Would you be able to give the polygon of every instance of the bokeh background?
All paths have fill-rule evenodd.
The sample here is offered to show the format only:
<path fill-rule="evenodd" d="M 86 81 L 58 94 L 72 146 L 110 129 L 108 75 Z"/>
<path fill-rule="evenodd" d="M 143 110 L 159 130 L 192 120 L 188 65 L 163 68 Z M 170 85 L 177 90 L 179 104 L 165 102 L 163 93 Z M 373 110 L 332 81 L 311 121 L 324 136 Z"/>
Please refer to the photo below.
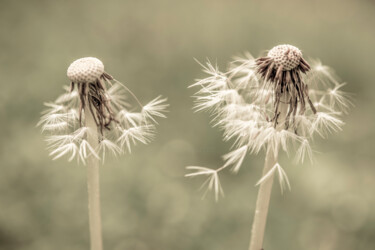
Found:
<path fill-rule="evenodd" d="M 161 120 L 156 140 L 149 145 L 136 147 L 133 153 L 116 159 L 109 159 L 101 169 L 101 193 L 104 241 L 105 249 L 123 250 L 242 250 L 248 247 L 257 189 L 254 185 L 260 178 L 264 155 L 248 156 L 237 176 L 225 172 L 221 177 L 226 197 L 216 203 L 210 193 L 203 201 L 198 189 L 203 179 L 188 179 L 183 177 L 187 165 L 218 167 L 222 164 L 220 156 L 229 150 L 230 144 L 222 142 L 220 131 L 210 127 L 208 114 L 202 113 L 195 114 L 191 109 L 194 90 L 186 87 L 196 79 L 205 76 L 193 58 L 204 61 L 207 57 L 223 68 L 233 56 L 249 50 L 254 56 L 278 44 L 289 43 L 301 48 L 307 58 L 320 58 L 322 62 L 333 67 L 338 75 L 347 83 L 346 90 L 354 94 L 356 105 L 346 117 L 344 131 L 315 141 L 315 164 L 294 165 L 290 159 L 282 156 L 281 163 L 291 179 L 292 191 L 281 194 L 278 184 L 274 186 L 265 240 L 265 250 L 370 250 L 375 249 L 375 101 L 374 97 L 375 89 L 375 2 L 370 0 L 256 1 L 221 0 L 185 1 L 168 0 L 148 1 L 72 1 L 22 1 L 0 0 L 0 249 L 12 250 L 89 249 L 86 178 L 85 166 L 62 160 L 52 161 L 45 149 L 46 145 L 36 125 L 45 101 L 52 101 L 63 91 L 62 86 L 68 83 L 65 70 L 73 60 L 86 56 L 95 56 L 103 61 L 108 72 L 126 84 L 145 102 L 160 94 L 169 98 L 170 108 L 168 119 Z"/>

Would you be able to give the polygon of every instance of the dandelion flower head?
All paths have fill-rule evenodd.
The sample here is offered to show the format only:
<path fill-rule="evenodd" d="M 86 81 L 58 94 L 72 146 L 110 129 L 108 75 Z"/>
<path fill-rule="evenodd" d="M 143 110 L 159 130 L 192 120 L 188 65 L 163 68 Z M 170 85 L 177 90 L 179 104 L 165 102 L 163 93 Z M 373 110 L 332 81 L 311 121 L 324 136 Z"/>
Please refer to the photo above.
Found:
<path fill-rule="evenodd" d="M 92 57 L 86 57 L 74 61 L 67 70 L 67 75 L 70 81 L 70 86 L 65 86 L 65 92 L 53 102 L 45 103 L 46 108 L 38 124 L 42 128 L 42 132 L 46 134 L 46 139 L 51 156 L 56 159 L 66 155 L 70 161 L 76 158 L 84 163 L 89 155 L 93 155 L 104 160 L 106 152 L 110 152 L 116 155 L 126 151 L 130 152 L 133 145 L 137 143 L 146 144 L 151 141 L 155 133 L 156 117 L 164 118 L 167 106 L 166 99 L 160 96 L 143 106 L 136 96 L 124 85 L 105 72 L 103 63 L 99 59 Z M 99 146 L 95 147 L 89 144 L 87 139 L 88 133 L 98 132 Z M 85 120 L 88 115 L 92 117 L 96 125 L 95 131 L 87 126 Z"/>
<path fill-rule="evenodd" d="M 227 71 L 223 72 L 209 61 L 201 67 L 208 76 L 195 82 L 191 87 L 199 87 L 195 95 L 195 110 L 200 111 L 209 111 L 212 116 L 213 125 L 222 129 L 224 141 L 233 141 L 233 150 L 227 154 L 223 156 L 224 165 L 215 170 L 198 167 L 187 167 L 194 171 L 186 176 L 208 175 L 212 180 L 207 187 L 219 194 L 221 189 L 216 173 L 230 166 L 234 172 L 238 172 L 245 157 L 249 153 L 257 154 L 263 149 L 267 152 L 271 152 L 277 157 L 279 151 L 284 151 L 289 155 L 293 154 L 297 162 L 302 162 L 307 158 L 312 159 L 311 138 L 316 134 L 324 138 L 328 133 L 339 131 L 344 124 L 341 117 L 351 105 L 350 96 L 341 90 L 345 83 L 340 82 L 330 68 L 321 64 L 320 61 L 311 61 L 311 65 L 304 59 L 301 50 L 291 45 L 279 45 L 269 50 L 266 56 L 255 58 L 248 52 L 244 57 L 235 57 L 228 67 Z M 279 170 L 280 178 L 286 179 L 285 173 L 277 163 L 275 170 Z"/>

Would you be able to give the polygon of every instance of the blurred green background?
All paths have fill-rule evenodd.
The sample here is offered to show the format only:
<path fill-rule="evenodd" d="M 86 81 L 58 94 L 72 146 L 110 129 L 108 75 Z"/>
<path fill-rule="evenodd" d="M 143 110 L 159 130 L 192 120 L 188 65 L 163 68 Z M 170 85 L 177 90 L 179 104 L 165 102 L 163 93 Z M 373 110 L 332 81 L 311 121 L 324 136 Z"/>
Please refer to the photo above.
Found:
<path fill-rule="evenodd" d="M 62 86 L 69 83 L 65 71 L 73 60 L 86 56 L 95 56 L 103 61 L 108 72 L 129 86 L 145 102 L 160 94 L 169 98 L 170 108 L 168 118 L 160 121 L 156 140 L 148 146 L 137 146 L 132 154 L 108 160 L 101 170 L 101 193 L 104 241 L 105 249 L 122 250 L 247 250 L 257 190 L 254 185 L 260 177 L 264 155 L 248 156 L 237 176 L 225 172 L 221 177 L 226 197 L 215 204 L 212 194 L 201 200 L 202 193 L 197 191 L 203 179 L 188 179 L 183 177 L 187 165 L 218 167 L 222 164 L 220 156 L 229 150 L 230 144 L 222 142 L 220 130 L 210 128 L 208 113 L 195 113 L 191 110 L 193 90 L 186 87 L 196 79 L 205 76 L 193 58 L 203 61 L 208 57 L 223 68 L 233 55 L 249 50 L 256 57 L 263 51 L 279 44 L 289 43 L 301 48 L 306 58 L 320 58 L 322 62 L 333 67 L 338 75 L 348 83 L 345 90 L 354 93 L 356 105 L 346 117 L 344 131 L 330 136 L 327 140 L 315 139 L 316 159 L 315 164 L 294 165 L 286 156 L 280 160 L 291 181 L 292 191 L 281 194 L 278 184 L 274 186 L 265 240 L 265 250 L 370 250 L 375 249 L 375 155 L 374 151 L 375 143 L 375 61 L 375 2 L 370 0 L 258 1 L 213 0 L 193 1 L 160 0 L 156 1 L 20 1 L 0 0 L 0 159 L 0 250 L 89 249 L 86 179 L 85 167 L 62 160 L 52 161 L 45 149 L 46 145 L 36 125 L 45 101 L 52 101 L 63 91 Z"/>

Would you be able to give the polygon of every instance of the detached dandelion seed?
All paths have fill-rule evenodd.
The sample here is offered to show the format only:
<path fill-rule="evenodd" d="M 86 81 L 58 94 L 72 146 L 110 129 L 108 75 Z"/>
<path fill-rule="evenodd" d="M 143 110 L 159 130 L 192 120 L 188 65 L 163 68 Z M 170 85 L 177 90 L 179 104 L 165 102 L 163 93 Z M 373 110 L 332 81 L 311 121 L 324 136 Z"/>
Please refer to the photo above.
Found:
<path fill-rule="evenodd" d="M 166 118 L 165 113 L 168 106 L 166 98 L 158 97 L 143 106 L 135 95 L 124 85 L 105 72 L 103 63 L 99 59 L 92 57 L 86 57 L 74 61 L 67 70 L 67 75 L 71 82 L 69 86 L 65 87 L 66 92 L 60 96 L 52 103 L 44 103 L 47 108 L 43 113 L 38 126 L 41 126 L 42 132 L 47 134 L 46 139 L 50 153 L 54 160 L 67 155 L 69 161 L 75 159 L 87 165 L 87 174 L 89 205 L 90 241 L 92 250 L 103 250 L 102 243 L 99 189 L 99 161 L 104 161 L 107 154 L 111 153 L 115 156 L 125 152 L 131 152 L 132 146 L 138 142 L 146 144 L 151 141 L 155 133 L 156 117 Z"/>
<path fill-rule="evenodd" d="M 216 199 L 222 193 L 218 173 L 230 166 L 235 174 L 239 171 L 246 155 L 250 153 L 255 154 L 264 149 L 266 153 L 265 163 L 262 177 L 257 184 L 259 190 L 249 250 L 262 250 L 263 241 L 272 185 L 275 173 L 278 175 L 281 189 L 290 188 L 288 177 L 278 161 L 279 152 L 283 151 L 289 156 L 294 156 L 297 162 L 302 162 L 308 157 L 312 162 L 313 154 L 309 141 L 316 134 L 326 138 L 327 133 L 340 131 L 344 124 L 340 117 L 352 104 L 349 95 L 342 91 L 343 84 L 337 79 L 330 68 L 323 65 L 318 61 L 313 62 L 312 66 L 304 59 L 300 50 L 292 45 L 280 45 L 271 49 L 266 56 L 255 58 L 247 52 L 244 58 L 237 57 L 230 63 L 227 72 L 222 72 L 208 61 L 202 68 L 208 77 L 198 80 L 190 86 L 200 88 L 195 95 L 195 110 L 200 111 L 207 111 L 211 113 L 214 126 L 218 127 L 223 130 L 223 140 L 233 142 L 233 151 L 223 156 L 224 162 L 222 166 L 216 169 L 210 169 L 203 167 L 187 167 L 191 172 L 185 176 L 192 177 L 203 175 L 209 177 L 208 181 L 217 183 L 218 188 L 213 189 L 211 184 L 208 189 L 214 190 Z"/>

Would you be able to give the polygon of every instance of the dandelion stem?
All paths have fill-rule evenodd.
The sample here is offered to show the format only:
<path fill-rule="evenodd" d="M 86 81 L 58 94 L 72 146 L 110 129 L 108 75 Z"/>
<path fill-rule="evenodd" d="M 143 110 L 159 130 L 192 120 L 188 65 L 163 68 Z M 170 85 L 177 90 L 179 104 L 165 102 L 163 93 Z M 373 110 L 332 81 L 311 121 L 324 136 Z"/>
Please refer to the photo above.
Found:
<path fill-rule="evenodd" d="M 262 250 L 265 229 L 270 199 L 273 184 L 274 172 L 270 177 L 260 184 L 257 201 L 256 203 L 256 207 L 252 229 L 250 245 L 249 250 Z M 274 155 L 270 150 L 267 154 L 263 171 L 263 175 L 266 175 L 272 168 L 276 164 L 277 160 Z"/>
<path fill-rule="evenodd" d="M 250 245 L 248 250 L 263 250 L 263 243 L 265 230 L 270 200 L 274 176 L 273 172 L 270 177 L 261 182 L 258 193 L 254 218 L 252 227 Z M 267 174 L 274 166 L 277 162 L 278 154 L 271 150 L 267 150 L 267 152 L 263 172 L 263 176 Z M 279 114 L 277 120 L 277 130 L 283 129 L 285 125 L 285 119 L 287 115 L 288 108 L 288 104 L 280 102 L 279 107 Z"/>
<path fill-rule="evenodd" d="M 87 173 L 88 195 L 89 226 L 90 228 L 90 240 L 91 250 L 103 250 L 102 241 L 101 223 L 100 200 L 99 177 L 99 159 L 94 155 L 92 154 L 88 156 L 87 163 Z M 98 148 L 98 133 L 96 124 L 94 118 L 89 110 L 88 106 L 87 104 L 84 111 L 85 115 L 85 125 L 88 129 L 87 138 L 88 143 L 94 148 Z"/>

